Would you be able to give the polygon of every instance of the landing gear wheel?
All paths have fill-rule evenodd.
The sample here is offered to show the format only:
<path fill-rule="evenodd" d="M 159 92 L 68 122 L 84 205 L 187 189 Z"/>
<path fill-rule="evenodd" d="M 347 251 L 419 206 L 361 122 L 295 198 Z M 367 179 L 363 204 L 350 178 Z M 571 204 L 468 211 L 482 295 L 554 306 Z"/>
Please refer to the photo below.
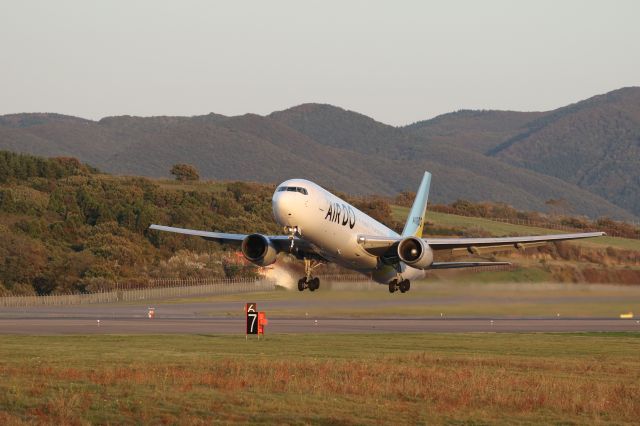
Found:
<path fill-rule="evenodd" d="M 313 291 L 319 289 L 320 282 L 319 278 L 315 277 L 317 278 L 313 278 L 310 283 L 310 289 Z"/>
<path fill-rule="evenodd" d="M 306 288 L 312 291 L 319 289 L 320 282 L 320 278 L 312 278 L 312 274 L 314 269 L 322 265 L 321 261 L 314 261 L 308 258 L 304 258 L 305 268 L 305 276 L 301 278 L 298 282 L 298 288 L 301 292 Z"/>
<path fill-rule="evenodd" d="M 397 287 L 397 280 L 392 280 L 389 284 L 389 291 L 390 293 L 394 293 L 396 291 Z"/>
<path fill-rule="evenodd" d="M 400 282 L 399 287 L 401 292 L 404 293 L 410 290 L 410 281 L 408 280 L 404 280 Z"/>

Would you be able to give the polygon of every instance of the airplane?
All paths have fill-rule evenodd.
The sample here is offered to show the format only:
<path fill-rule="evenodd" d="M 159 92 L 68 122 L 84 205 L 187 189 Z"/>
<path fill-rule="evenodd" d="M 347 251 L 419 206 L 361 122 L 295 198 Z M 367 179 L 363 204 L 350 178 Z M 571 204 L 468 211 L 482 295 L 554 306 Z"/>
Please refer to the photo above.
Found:
<path fill-rule="evenodd" d="M 539 246 L 551 242 L 604 236 L 605 232 L 596 232 L 534 236 L 487 238 L 423 238 L 424 223 L 431 178 L 431 174 L 425 171 L 403 231 L 399 234 L 313 182 L 302 179 L 290 179 L 277 186 L 272 198 L 272 210 L 276 222 L 284 228 L 285 235 L 236 234 L 187 229 L 153 224 L 150 229 L 195 236 L 225 244 L 233 244 L 240 247 L 242 253 L 247 260 L 259 266 L 267 266 L 276 262 L 277 254 L 288 251 L 305 264 L 305 274 L 298 282 L 298 291 L 319 289 L 320 281 L 313 273 L 318 266 L 331 262 L 364 274 L 379 283 L 387 285 L 390 293 L 408 291 L 412 280 L 423 278 L 427 270 L 508 265 L 509 262 L 464 261 L 452 262 L 434 261 L 434 254 L 441 253 L 451 255 L 480 254 Z"/>

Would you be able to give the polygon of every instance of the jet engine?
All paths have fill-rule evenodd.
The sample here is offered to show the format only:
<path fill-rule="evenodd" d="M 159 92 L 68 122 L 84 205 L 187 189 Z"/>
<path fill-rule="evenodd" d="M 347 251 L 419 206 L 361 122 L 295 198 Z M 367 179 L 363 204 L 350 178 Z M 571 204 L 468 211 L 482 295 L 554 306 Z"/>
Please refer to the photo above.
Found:
<path fill-rule="evenodd" d="M 400 241 L 397 249 L 400 260 L 411 267 L 418 269 L 427 269 L 433 262 L 433 253 L 430 247 L 425 242 L 423 239 L 415 237 L 408 237 Z"/>
<path fill-rule="evenodd" d="M 262 234 L 252 234 L 247 236 L 246 236 L 242 242 L 241 249 L 242 253 L 247 260 L 259 266 L 267 266 L 272 264 L 276 261 L 277 251 L 270 239 Z"/>

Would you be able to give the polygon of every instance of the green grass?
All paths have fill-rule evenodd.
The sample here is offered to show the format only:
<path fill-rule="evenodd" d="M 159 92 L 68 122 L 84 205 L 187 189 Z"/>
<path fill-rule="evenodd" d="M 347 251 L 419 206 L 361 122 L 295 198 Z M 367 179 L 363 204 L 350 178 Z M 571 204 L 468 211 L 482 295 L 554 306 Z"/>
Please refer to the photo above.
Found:
<path fill-rule="evenodd" d="M 431 211 L 427 211 L 426 216 L 426 220 L 432 223 L 437 227 L 441 227 L 463 229 L 482 229 L 494 236 L 525 235 L 536 235 L 566 233 L 567 231 L 506 223 L 480 218 L 461 216 Z M 596 246 L 608 246 L 625 249 L 640 251 L 640 240 L 606 236 L 572 243 L 577 244 Z M 408 216 L 409 208 L 395 205 L 391 207 L 394 220 L 404 222 Z M 425 234 L 429 236 L 429 229 L 425 227 Z"/>
<path fill-rule="evenodd" d="M 520 423 L 634 423 L 640 415 L 640 356 L 640 333 L 579 334 L 480 334 L 310 335 L 270 335 L 262 341 L 237 336 L 193 335 L 137 336 L 0 336 L 0 424 L 38 423 L 53 424 L 117 423 L 122 424 L 193 424 L 230 423 L 329 424 Z"/>
<path fill-rule="evenodd" d="M 587 240 L 580 242 L 581 244 L 598 246 L 608 246 L 618 248 L 631 250 L 640 251 L 640 240 L 616 237 L 604 236 L 591 240 Z"/>

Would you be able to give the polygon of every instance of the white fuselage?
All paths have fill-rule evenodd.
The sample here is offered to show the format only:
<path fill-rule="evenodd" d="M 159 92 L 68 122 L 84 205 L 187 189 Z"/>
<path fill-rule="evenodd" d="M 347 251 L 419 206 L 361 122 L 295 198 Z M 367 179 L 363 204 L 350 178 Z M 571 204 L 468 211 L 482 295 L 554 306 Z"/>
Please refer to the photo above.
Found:
<path fill-rule="evenodd" d="M 385 284 L 398 277 L 398 271 L 390 265 L 381 264 L 378 258 L 364 250 L 358 242 L 358 235 L 369 235 L 398 237 L 397 233 L 314 183 L 303 179 L 291 179 L 280 184 L 274 193 L 272 200 L 273 213 L 277 223 L 284 227 L 296 227 L 300 238 L 313 245 L 321 256 L 344 267 L 369 275 L 378 282 Z M 409 267 L 401 262 L 401 279 L 417 279 L 424 277 L 424 271 Z M 301 188 L 305 191 L 287 190 L 281 188 Z"/>

